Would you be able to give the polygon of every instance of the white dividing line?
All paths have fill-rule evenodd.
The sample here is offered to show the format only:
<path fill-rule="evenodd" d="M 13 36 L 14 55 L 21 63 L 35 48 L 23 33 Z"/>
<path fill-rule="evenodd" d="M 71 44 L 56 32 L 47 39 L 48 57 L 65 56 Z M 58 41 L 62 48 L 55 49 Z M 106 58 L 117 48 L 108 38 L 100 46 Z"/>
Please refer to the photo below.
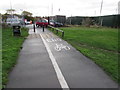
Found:
<path fill-rule="evenodd" d="M 59 67 L 50 49 L 48 45 L 44 39 L 40 33 L 40 35 L 44 44 L 46 48 L 52 63 L 54 68 L 57 75 L 57 77 L 62 88 L 66 90 L 70 90 L 68 85 Z"/>

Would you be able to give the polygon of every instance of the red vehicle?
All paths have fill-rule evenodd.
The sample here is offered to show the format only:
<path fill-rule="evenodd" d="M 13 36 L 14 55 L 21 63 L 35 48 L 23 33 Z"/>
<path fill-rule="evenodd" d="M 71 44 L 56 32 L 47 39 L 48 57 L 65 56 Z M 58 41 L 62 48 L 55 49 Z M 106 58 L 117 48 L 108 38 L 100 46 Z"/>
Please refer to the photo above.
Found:
<path fill-rule="evenodd" d="M 41 26 L 42 28 L 43 24 L 46 28 L 48 25 L 48 21 L 44 19 L 42 19 L 38 21 L 37 20 L 36 25 L 37 27 Z"/>

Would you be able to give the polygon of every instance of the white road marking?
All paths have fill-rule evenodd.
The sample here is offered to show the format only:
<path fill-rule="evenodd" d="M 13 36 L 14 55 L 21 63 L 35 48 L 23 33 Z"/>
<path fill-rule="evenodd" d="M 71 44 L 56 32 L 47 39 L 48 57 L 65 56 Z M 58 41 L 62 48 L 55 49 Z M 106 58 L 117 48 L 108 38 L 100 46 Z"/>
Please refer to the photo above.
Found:
<path fill-rule="evenodd" d="M 59 67 L 55 59 L 55 58 L 52 53 L 48 45 L 41 34 L 40 35 L 44 44 L 46 48 L 52 63 L 54 68 L 57 75 L 57 77 L 62 88 L 68 90 L 70 90 L 68 85 Z"/>
<path fill-rule="evenodd" d="M 61 51 L 62 49 L 66 50 L 70 50 L 70 47 L 66 46 L 62 44 L 56 44 L 55 49 L 57 51 Z"/>
<path fill-rule="evenodd" d="M 46 34 L 48 38 L 52 37 L 48 34 Z"/>
<path fill-rule="evenodd" d="M 30 28 L 28 33 L 31 34 L 32 34 L 32 28 L 31 30 Z"/>
<path fill-rule="evenodd" d="M 61 39 L 57 38 L 47 38 L 46 41 L 48 42 L 52 42 L 63 41 Z"/>
<path fill-rule="evenodd" d="M 38 33 L 37 28 L 35 28 L 35 33 Z"/>

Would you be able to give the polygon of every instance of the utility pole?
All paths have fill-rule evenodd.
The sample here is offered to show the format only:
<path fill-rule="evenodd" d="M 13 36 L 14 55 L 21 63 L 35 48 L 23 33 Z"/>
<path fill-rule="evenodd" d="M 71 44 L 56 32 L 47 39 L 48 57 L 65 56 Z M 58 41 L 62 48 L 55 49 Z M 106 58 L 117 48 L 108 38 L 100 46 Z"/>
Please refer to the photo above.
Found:
<path fill-rule="evenodd" d="M 95 9 L 94 14 L 96 17 L 96 11 Z"/>
<path fill-rule="evenodd" d="M 71 14 L 70 21 L 70 26 L 72 21 L 72 16 Z"/>
<path fill-rule="evenodd" d="M 118 14 L 120 14 L 120 0 L 118 3 Z"/>
<path fill-rule="evenodd" d="M 100 17 L 101 15 L 103 4 L 103 0 L 101 2 L 100 13 Z"/>
<path fill-rule="evenodd" d="M 11 18 L 13 18 L 13 16 L 12 5 L 11 0 L 10 0 L 10 4 L 11 14 Z"/>
<path fill-rule="evenodd" d="M 52 3 L 51 10 L 51 14 L 53 17 L 53 5 Z"/>
<path fill-rule="evenodd" d="M 102 9 L 103 5 L 103 0 L 101 2 L 100 12 L 99 23 L 102 27 L 102 22 L 103 20 L 101 18 Z"/>
<path fill-rule="evenodd" d="M 58 10 L 60 16 L 61 12 L 60 14 L 61 9 L 59 8 Z"/>
<path fill-rule="evenodd" d="M 70 26 L 71 24 L 71 18 L 73 17 L 70 17 Z"/>
<path fill-rule="evenodd" d="M 116 10 L 116 14 L 118 14 L 118 7 Z"/>

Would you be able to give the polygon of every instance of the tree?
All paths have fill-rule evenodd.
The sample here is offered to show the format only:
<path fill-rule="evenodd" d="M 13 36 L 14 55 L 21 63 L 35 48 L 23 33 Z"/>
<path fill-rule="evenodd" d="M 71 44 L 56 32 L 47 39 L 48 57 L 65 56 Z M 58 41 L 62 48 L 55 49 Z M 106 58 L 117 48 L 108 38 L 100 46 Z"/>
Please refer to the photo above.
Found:
<path fill-rule="evenodd" d="M 2 21 L 4 21 L 5 22 L 7 18 L 10 14 L 5 13 L 5 14 L 2 15 Z"/>
<path fill-rule="evenodd" d="M 29 22 L 30 20 L 34 21 L 34 17 L 25 15 L 24 18 L 28 20 Z"/>
<path fill-rule="evenodd" d="M 24 17 L 25 20 L 26 18 L 29 22 L 30 20 L 34 21 L 34 17 L 32 17 L 32 13 L 31 13 L 27 11 L 23 11 L 22 14 Z"/>
<path fill-rule="evenodd" d="M 15 10 L 16 9 L 7 9 L 6 12 L 7 10 L 7 14 L 14 14 Z"/>
<path fill-rule="evenodd" d="M 27 16 L 32 16 L 32 13 L 31 13 L 27 11 L 23 11 L 22 14 L 22 15 Z"/>

